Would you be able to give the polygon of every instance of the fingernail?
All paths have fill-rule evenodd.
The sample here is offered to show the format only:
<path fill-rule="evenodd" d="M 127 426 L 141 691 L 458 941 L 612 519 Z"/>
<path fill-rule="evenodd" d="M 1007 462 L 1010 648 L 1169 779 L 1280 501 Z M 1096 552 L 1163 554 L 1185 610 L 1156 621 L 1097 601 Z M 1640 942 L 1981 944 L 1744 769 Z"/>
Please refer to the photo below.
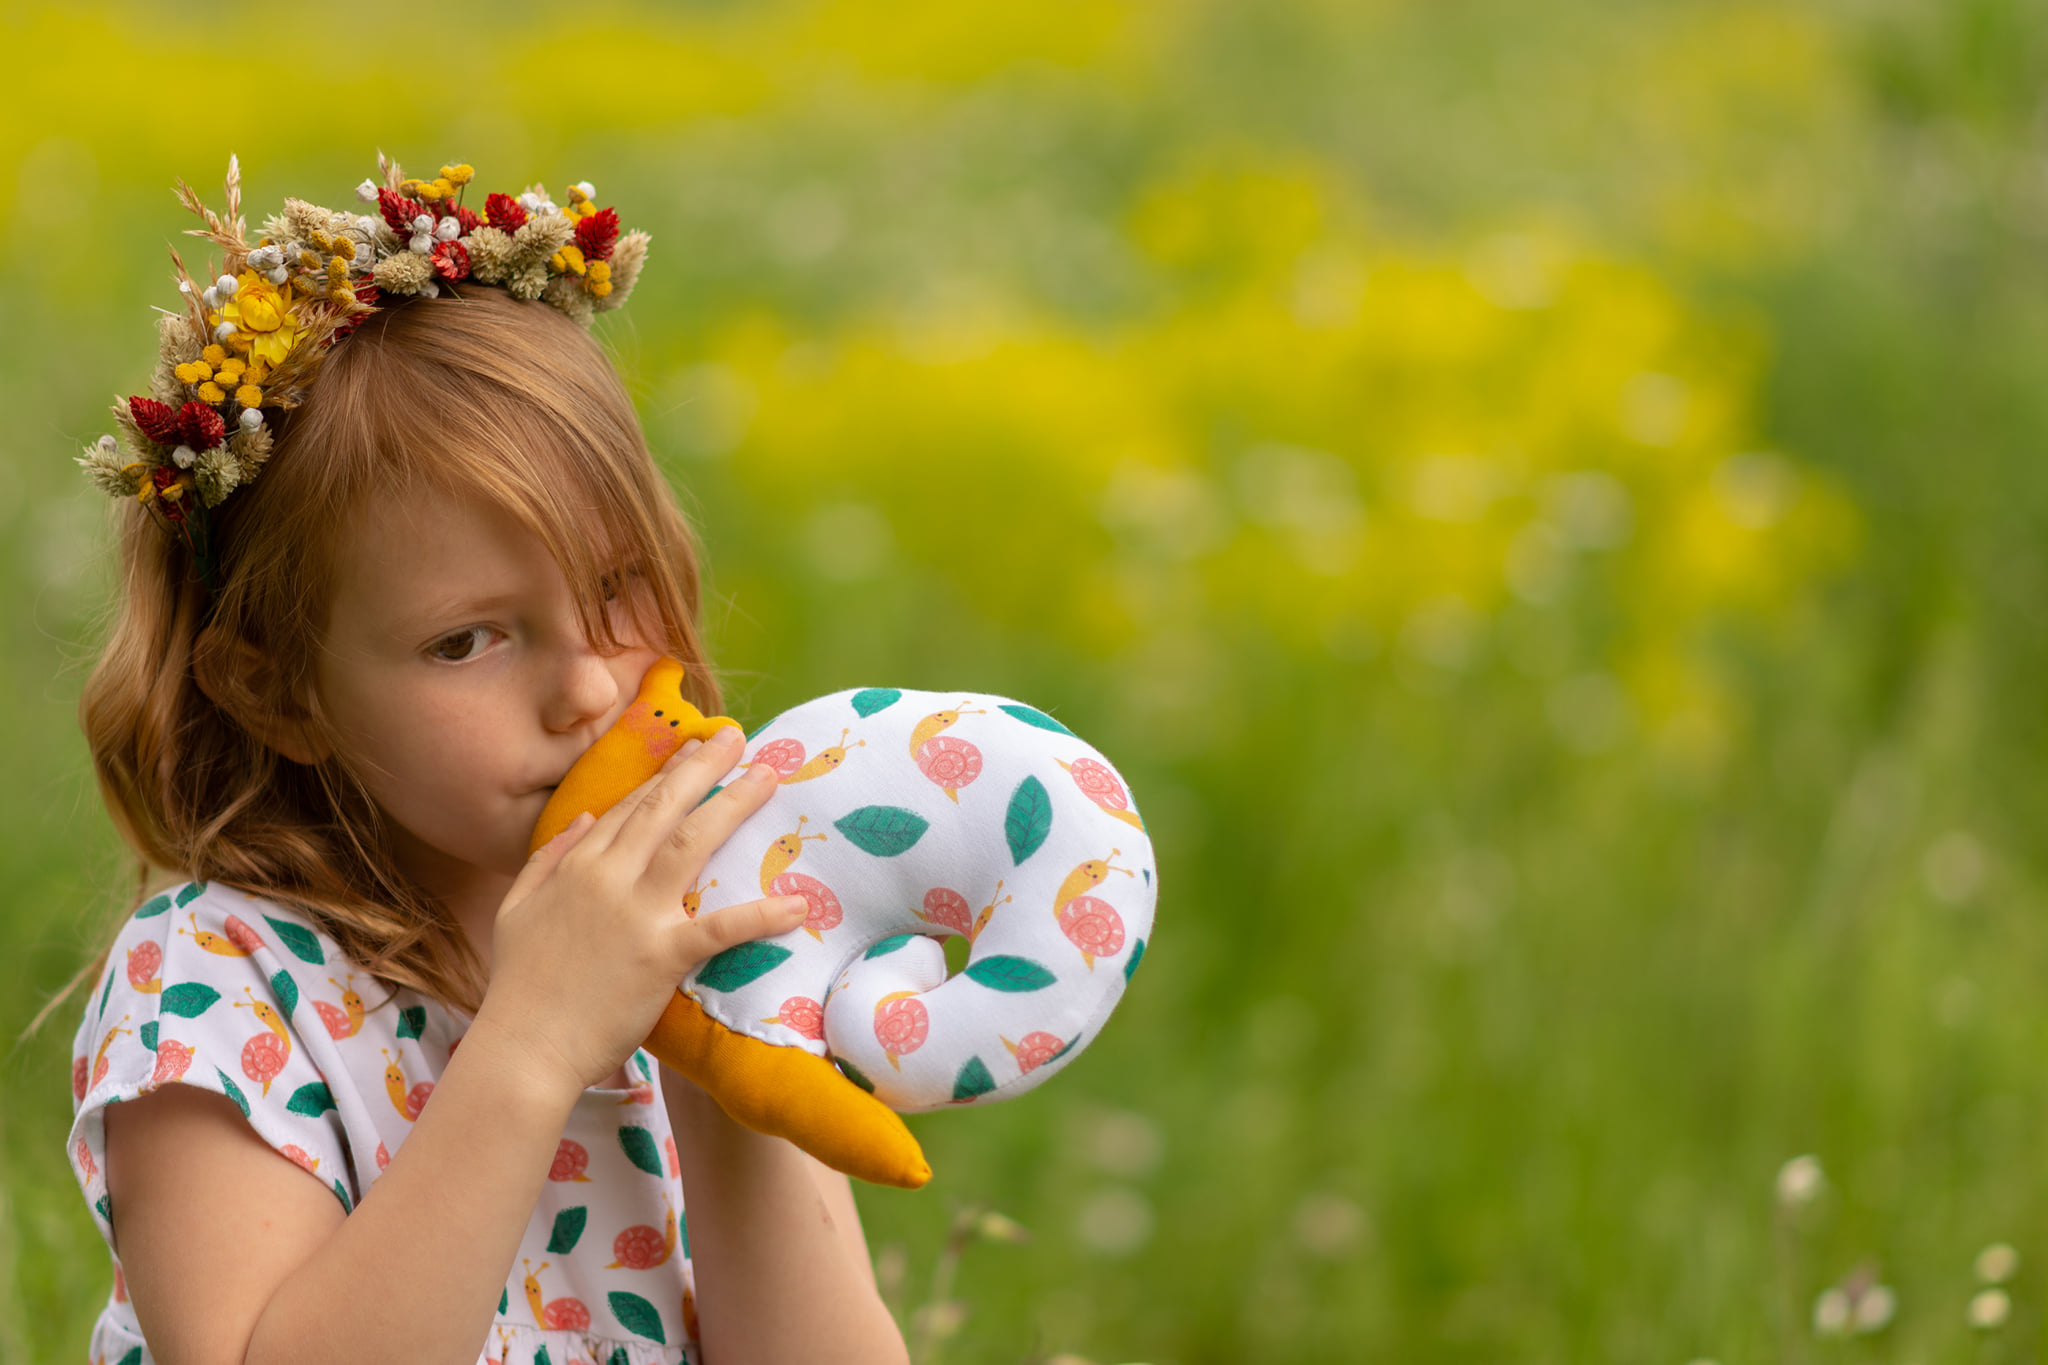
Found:
<path fill-rule="evenodd" d="M 757 762 L 748 766 L 745 775 L 745 779 L 761 783 L 772 783 L 780 777 L 776 769 L 766 762 Z"/>
<path fill-rule="evenodd" d="M 743 732 L 735 726 L 728 725 L 720 728 L 712 738 L 712 742 L 722 747 L 729 748 L 744 742 Z"/>
<path fill-rule="evenodd" d="M 703 746 L 703 741 L 693 738 L 684 742 L 679 751 L 680 755 L 686 757 Z"/>

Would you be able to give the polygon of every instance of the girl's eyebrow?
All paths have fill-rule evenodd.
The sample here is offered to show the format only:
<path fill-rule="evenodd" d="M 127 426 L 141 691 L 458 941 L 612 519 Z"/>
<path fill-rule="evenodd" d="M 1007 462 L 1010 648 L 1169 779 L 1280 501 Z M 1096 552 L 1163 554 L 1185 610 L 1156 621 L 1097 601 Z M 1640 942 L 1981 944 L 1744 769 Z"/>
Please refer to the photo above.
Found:
<path fill-rule="evenodd" d="M 393 633 L 406 636 L 434 629 L 442 624 L 488 613 L 517 602 L 518 594 L 508 592 L 467 597 L 451 597 L 432 601 L 413 611 L 402 611 L 393 619 Z"/>

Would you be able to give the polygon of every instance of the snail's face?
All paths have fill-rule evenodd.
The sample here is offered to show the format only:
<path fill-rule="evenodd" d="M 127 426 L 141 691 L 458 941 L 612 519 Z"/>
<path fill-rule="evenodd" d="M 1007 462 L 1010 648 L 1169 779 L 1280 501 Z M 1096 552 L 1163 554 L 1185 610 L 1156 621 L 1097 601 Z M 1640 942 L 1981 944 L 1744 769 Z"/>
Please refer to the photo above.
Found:
<path fill-rule="evenodd" d="M 479 903 L 488 917 L 527 858 L 528 839 L 553 788 L 581 754 L 628 709 L 657 651 L 643 645 L 602 653 L 585 637 L 574 591 L 544 544 L 506 511 L 478 497 L 422 491 L 360 519 L 343 548 L 315 683 L 340 756 L 391 822 L 400 865 L 462 917 Z M 645 639 L 632 625 L 641 602 L 631 583 L 612 609 L 621 640 Z"/>

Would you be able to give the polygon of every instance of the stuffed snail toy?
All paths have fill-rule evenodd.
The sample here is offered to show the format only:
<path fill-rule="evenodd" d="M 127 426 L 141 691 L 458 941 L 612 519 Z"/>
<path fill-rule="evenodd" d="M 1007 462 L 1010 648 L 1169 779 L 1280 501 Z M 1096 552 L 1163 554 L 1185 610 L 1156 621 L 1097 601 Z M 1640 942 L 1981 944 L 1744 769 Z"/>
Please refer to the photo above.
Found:
<path fill-rule="evenodd" d="M 647 1042 L 648 1051 L 708 1092 L 737 1122 L 790 1141 L 837 1170 L 877 1183 L 918 1188 L 932 1172 L 899 1114 L 1011 1098 L 1048 1079 L 1096 1036 L 1144 955 L 1157 897 L 1151 844 L 1125 785 L 1100 754 L 1043 712 L 999 697 L 872 688 L 820 697 L 781 714 L 748 739 L 741 765 L 768 764 L 780 774 L 779 790 L 716 851 L 685 901 L 698 914 L 772 894 L 803 895 L 810 913 L 798 930 L 725 950 L 685 978 Z M 688 738 L 707 739 L 730 720 L 704 717 L 681 696 L 682 665 L 664 658 L 647 672 L 633 706 L 572 768 L 544 810 L 532 840 L 536 849 L 585 811 L 601 813 L 648 778 Z M 941 939 L 959 935 L 971 945 L 965 969 L 949 979 Z"/>

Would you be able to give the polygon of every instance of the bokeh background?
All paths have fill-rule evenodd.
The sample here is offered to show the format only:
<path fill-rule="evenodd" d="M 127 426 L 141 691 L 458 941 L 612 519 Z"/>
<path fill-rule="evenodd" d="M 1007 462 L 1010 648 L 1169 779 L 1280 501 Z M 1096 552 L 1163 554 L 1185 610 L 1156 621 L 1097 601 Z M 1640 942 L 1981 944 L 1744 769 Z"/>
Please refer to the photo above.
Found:
<path fill-rule="evenodd" d="M 13 1042 L 121 912 L 126 868 L 93 789 L 73 709 L 111 588 L 105 510 L 69 461 L 148 371 L 180 176 L 209 191 L 239 151 L 253 204 L 345 201 L 381 146 L 414 168 L 466 159 L 489 187 L 585 178 L 657 243 L 644 283 L 604 332 L 709 550 L 709 629 L 738 716 L 866 682 L 998 690 L 1051 709 L 1125 768 L 1158 841 L 1163 897 L 1156 944 L 1112 1027 L 1058 1082 L 1011 1106 L 916 1120 L 939 1177 L 924 1193 L 862 1190 L 870 1239 L 919 1304 L 957 1206 L 991 1205 L 1034 1234 L 966 1248 L 945 1359 L 1126 1361 L 2034 1359 L 2048 1268 L 2048 944 L 2040 841 L 2048 760 L 2048 10 L 2029 0 L 1240 0 L 702 2 L 368 6 L 283 12 L 98 3 L 0 9 L 10 212 L 0 226 L 0 717 L 0 1360 L 78 1360 L 110 1272 L 62 1157 L 73 1013 Z M 1998 1312 L 1972 1262 L 2001 1240 L 2019 1252 Z"/>

